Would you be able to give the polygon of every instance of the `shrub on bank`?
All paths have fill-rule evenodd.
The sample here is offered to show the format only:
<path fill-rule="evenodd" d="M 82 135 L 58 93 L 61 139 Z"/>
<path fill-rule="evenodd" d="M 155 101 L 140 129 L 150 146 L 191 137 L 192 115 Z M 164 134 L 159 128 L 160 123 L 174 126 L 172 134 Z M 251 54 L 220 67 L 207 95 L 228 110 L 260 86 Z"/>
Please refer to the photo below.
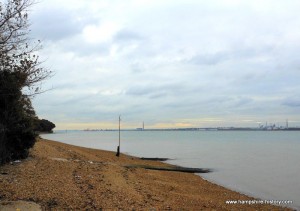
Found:
<path fill-rule="evenodd" d="M 0 107 L 0 164 L 2 164 L 13 160 L 25 158 L 28 156 L 28 150 L 34 145 L 36 136 L 34 131 L 33 118 L 36 115 L 31 105 L 31 102 L 29 98 L 22 94 L 22 76 L 18 73 L 14 73 L 7 71 L 0 71 L 0 97 L 1 95 Z"/>
<path fill-rule="evenodd" d="M 40 132 L 45 132 L 52 133 L 53 128 L 55 128 L 55 124 L 48 120 L 44 119 L 38 119 L 36 120 L 35 121 L 35 131 Z"/>

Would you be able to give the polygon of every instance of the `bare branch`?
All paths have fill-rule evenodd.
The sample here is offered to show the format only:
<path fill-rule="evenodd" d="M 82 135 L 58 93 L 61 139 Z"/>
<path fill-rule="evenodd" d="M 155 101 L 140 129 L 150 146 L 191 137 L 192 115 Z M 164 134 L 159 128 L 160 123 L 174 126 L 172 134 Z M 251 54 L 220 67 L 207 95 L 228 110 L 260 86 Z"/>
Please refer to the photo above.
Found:
<path fill-rule="evenodd" d="M 28 27 L 28 17 L 27 12 L 29 7 L 35 3 L 31 0 L 7 0 L 6 4 L 0 3 L 0 71 L 8 71 L 17 73 L 22 76 L 20 82 L 23 87 L 37 87 L 39 83 L 52 75 L 50 71 L 39 66 L 42 64 L 38 60 L 38 56 L 35 55 L 35 52 L 41 48 L 40 42 L 33 44 L 28 36 L 29 32 Z"/>

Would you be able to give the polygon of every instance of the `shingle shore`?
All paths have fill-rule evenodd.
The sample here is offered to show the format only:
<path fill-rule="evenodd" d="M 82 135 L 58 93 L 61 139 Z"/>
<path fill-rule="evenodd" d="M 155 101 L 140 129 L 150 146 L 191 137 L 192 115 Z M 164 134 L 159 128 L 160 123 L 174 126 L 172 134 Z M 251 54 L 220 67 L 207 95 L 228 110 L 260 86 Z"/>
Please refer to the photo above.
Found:
<path fill-rule="evenodd" d="M 8 164 L 0 168 L 0 201 L 32 201 L 41 205 L 43 209 L 60 210 L 66 209 L 75 210 L 164 210 L 283 210 L 283 208 L 269 205 L 258 205 L 240 204 L 230 205 L 226 204 L 226 200 L 238 200 L 242 201 L 254 199 L 209 182 L 196 175 L 188 173 L 150 170 L 139 168 L 126 168 L 125 165 L 149 165 L 165 167 L 170 165 L 156 161 L 148 161 L 122 154 L 117 158 L 114 152 L 79 147 L 48 140 L 39 140 L 31 151 L 29 158 L 18 163 Z"/>

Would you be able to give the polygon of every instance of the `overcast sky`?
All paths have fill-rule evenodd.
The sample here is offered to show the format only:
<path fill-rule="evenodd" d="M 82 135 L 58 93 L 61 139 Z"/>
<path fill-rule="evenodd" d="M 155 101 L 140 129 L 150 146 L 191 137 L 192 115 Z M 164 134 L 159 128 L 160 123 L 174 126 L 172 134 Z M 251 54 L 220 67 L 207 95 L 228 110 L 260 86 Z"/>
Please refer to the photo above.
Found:
<path fill-rule="evenodd" d="M 39 117 L 48 119 L 57 125 L 56 129 L 117 128 L 119 114 L 122 115 L 123 128 L 134 128 L 141 127 L 144 120 L 146 128 L 156 128 L 230 126 L 257 126 L 266 122 L 284 125 L 287 118 L 290 125 L 300 125 L 300 1 L 296 0 L 275 1 L 235 0 L 216 1 L 212 0 L 195 1 L 183 0 L 135 0 L 122 1 L 114 0 L 42 0 L 33 7 L 30 14 L 32 37 L 42 40 L 43 48 L 39 53 L 44 62 L 43 66 L 55 72 L 54 76 L 43 83 L 43 89 L 53 89 L 34 98 L 33 103 Z"/>

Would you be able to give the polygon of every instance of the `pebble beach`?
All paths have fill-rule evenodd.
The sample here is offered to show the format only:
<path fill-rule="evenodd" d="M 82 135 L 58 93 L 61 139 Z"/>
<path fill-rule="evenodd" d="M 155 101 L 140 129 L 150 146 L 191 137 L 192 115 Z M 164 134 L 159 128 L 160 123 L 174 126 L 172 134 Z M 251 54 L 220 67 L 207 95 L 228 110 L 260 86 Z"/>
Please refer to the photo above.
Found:
<path fill-rule="evenodd" d="M 48 140 L 39 139 L 31 150 L 29 158 L 18 162 L 14 162 L 0 167 L 0 210 L 10 207 L 14 210 L 29 210 L 32 202 L 32 210 L 66 210 L 139 210 L 290 210 L 286 208 L 265 204 L 226 204 L 227 200 L 251 201 L 255 199 L 209 182 L 194 174 L 180 172 L 162 171 L 140 168 L 128 168 L 128 165 L 166 167 L 171 167 L 171 165 L 157 161 L 142 160 L 138 158 L 122 154 L 117 158 L 114 152 L 79 147 Z"/>

